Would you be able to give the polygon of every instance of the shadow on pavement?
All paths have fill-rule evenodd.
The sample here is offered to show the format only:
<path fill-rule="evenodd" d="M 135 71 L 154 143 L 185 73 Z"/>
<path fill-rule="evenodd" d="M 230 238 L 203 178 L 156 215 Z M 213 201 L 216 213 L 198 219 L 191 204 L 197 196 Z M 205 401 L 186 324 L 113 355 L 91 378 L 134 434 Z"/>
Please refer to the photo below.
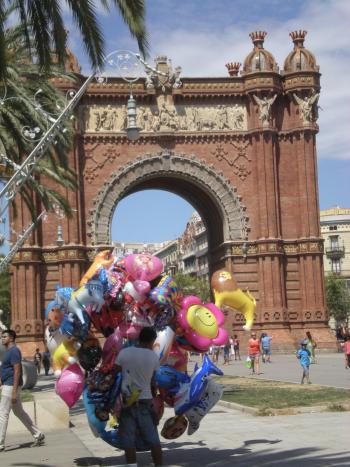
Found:
<path fill-rule="evenodd" d="M 243 446 L 236 449 L 219 449 L 215 450 L 205 447 L 200 443 L 201 447 L 181 450 L 181 444 L 171 443 L 165 446 L 171 449 L 164 449 L 164 466 L 196 467 L 200 465 L 205 466 L 235 467 L 283 465 L 289 467 L 314 467 L 337 466 L 346 466 L 350 465 L 350 454 L 338 453 L 327 455 L 320 455 L 320 448 L 315 447 L 307 448 L 292 449 L 283 451 L 275 451 L 268 449 L 254 453 L 250 449 Z M 122 453 L 117 457 L 109 457 L 101 458 L 93 457 L 75 458 L 74 463 L 78 466 L 118 466 L 125 465 L 124 457 Z M 152 465 L 150 453 L 138 453 L 137 457 L 138 465 L 147 466 Z M 249 440 L 244 442 L 244 446 L 255 444 L 267 443 L 268 444 L 274 444 L 279 442 L 279 440 Z"/>

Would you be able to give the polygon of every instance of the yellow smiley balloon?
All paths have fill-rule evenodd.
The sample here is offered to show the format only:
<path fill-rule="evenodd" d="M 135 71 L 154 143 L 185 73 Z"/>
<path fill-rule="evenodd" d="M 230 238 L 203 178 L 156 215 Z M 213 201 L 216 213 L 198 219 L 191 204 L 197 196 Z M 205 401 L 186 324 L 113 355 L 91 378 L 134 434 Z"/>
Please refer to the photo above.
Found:
<path fill-rule="evenodd" d="M 201 336 L 213 339 L 218 335 L 218 324 L 216 318 L 212 312 L 207 308 L 203 306 L 199 305 L 193 305 L 188 308 L 187 320 L 191 328 L 197 333 Z"/>

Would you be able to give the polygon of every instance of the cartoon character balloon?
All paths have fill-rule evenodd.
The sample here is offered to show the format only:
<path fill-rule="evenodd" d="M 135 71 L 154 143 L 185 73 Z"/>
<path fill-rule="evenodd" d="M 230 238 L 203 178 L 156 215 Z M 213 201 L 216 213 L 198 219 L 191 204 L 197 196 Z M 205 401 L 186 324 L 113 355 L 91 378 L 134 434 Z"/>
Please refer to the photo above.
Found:
<path fill-rule="evenodd" d="M 187 341 L 197 349 L 201 351 L 207 351 L 211 345 L 222 345 L 227 342 L 229 336 L 227 330 L 221 327 L 224 323 L 224 316 L 220 309 L 211 303 L 207 304 L 203 304 L 199 298 L 194 296 L 187 296 L 182 301 L 182 307 L 177 317 L 177 320 L 182 330 Z"/>
<path fill-rule="evenodd" d="M 255 298 L 251 295 L 249 291 L 245 293 L 239 288 L 231 273 L 228 271 L 223 269 L 217 271 L 212 275 L 211 284 L 215 299 L 215 305 L 220 308 L 225 305 L 235 309 L 243 314 L 246 320 L 246 324 L 242 327 L 246 330 L 250 330 L 254 322 L 254 314 L 256 306 Z"/>

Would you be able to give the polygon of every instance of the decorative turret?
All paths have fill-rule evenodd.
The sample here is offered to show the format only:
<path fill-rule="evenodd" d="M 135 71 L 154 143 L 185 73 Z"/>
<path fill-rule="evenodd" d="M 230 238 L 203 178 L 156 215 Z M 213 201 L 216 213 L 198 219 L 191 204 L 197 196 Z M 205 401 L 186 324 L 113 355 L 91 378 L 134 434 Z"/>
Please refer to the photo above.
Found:
<path fill-rule="evenodd" d="M 304 42 L 307 31 L 303 30 L 297 30 L 290 33 L 290 37 L 292 38 L 294 45 L 294 49 L 289 54 L 285 60 L 284 65 L 284 72 L 287 73 L 301 71 L 319 71 L 319 66 L 317 66 L 315 56 L 308 50 L 304 46 Z"/>
<path fill-rule="evenodd" d="M 263 46 L 264 40 L 267 34 L 265 31 L 257 31 L 249 34 L 250 38 L 251 38 L 254 45 L 254 49 L 246 58 L 244 62 L 243 69 L 243 74 L 255 72 L 265 71 L 271 71 L 278 72 L 278 68 L 274 58 L 272 54 L 266 50 L 265 50 Z"/>
<path fill-rule="evenodd" d="M 231 77 L 238 76 L 240 65 L 241 67 L 241 63 L 237 62 L 230 62 L 225 65 L 228 70 L 228 72 Z"/>

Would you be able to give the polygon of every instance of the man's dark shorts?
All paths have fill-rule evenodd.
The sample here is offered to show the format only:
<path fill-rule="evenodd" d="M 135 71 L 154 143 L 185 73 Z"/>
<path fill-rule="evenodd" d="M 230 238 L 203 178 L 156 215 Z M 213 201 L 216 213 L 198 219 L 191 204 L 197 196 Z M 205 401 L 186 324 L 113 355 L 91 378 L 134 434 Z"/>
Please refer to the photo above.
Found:
<path fill-rule="evenodd" d="M 145 443 L 150 446 L 159 445 L 160 443 L 157 427 L 157 417 L 153 405 L 153 400 L 140 400 L 130 407 L 121 409 L 119 424 L 119 432 L 122 449 L 135 448 L 136 444 L 136 437 L 141 437 Z"/>

